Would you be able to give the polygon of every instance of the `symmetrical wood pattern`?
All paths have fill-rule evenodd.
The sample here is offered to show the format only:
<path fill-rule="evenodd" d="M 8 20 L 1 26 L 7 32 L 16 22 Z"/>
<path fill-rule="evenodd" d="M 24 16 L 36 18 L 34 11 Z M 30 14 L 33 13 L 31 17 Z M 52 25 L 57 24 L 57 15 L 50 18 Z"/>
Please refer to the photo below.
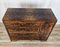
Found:
<path fill-rule="evenodd" d="M 3 18 L 3 22 L 6 28 L 11 40 L 15 40 L 13 41 L 20 40 L 44 40 L 44 41 L 48 39 L 48 37 L 52 30 L 57 21 L 57 20 L 53 13 L 51 9 L 38 9 L 24 8 L 8 8 L 8 9 L 4 17 Z"/>

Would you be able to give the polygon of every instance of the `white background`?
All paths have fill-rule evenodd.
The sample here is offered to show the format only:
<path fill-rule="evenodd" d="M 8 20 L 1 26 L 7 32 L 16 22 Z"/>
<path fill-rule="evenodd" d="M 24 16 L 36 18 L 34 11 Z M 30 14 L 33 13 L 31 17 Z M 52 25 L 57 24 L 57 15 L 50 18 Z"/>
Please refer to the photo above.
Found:
<path fill-rule="evenodd" d="M 60 0 L 0 0 L 0 22 L 2 22 L 2 19 L 7 9 L 7 8 L 11 7 L 12 8 L 13 7 L 14 8 L 27 7 L 26 5 L 31 4 L 34 6 L 32 7 L 41 8 L 51 8 L 52 9 L 54 13 L 57 18 L 58 22 L 57 20 L 57 24 L 60 24 Z M 25 6 L 24 7 L 24 5 L 25 5 Z"/>

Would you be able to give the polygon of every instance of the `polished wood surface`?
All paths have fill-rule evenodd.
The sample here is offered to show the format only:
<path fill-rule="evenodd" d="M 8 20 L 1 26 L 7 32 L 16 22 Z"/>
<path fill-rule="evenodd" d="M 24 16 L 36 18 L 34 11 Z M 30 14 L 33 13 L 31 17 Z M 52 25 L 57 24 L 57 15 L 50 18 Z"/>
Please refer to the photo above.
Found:
<path fill-rule="evenodd" d="M 48 38 L 51 32 L 54 27 L 55 23 L 56 25 L 57 20 L 53 13 L 51 9 L 32 9 L 28 8 L 30 9 L 26 8 L 8 8 L 3 18 L 3 22 L 6 28 L 11 40 L 13 41 L 20 40 L 37 40 L 46 41 Z"/>

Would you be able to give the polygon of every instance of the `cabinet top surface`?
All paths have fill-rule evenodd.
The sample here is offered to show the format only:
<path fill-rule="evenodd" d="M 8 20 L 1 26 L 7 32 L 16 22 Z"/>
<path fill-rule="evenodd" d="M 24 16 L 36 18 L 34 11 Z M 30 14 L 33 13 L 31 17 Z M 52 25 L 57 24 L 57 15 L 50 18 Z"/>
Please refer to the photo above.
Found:
<path fill-rule="evenodd" d="M 43 20 L 46 21 L 44 20 L 49 21 L 56 21 L 56 18 L 51 9 L 41 8 L 8 8 L 3 18 L 3 20 Z"/>

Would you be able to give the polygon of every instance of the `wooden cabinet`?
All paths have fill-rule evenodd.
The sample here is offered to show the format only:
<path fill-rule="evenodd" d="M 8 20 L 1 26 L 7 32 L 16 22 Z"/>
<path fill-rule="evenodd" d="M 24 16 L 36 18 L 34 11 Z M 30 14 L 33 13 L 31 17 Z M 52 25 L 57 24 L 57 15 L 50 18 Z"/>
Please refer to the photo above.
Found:
<path fill-rule="evenodd" d="M 57 20 L 53 13 L 51 9 L 47 8 L 49 9 L 44 8 L 46 9 L 34 8 L 8 8 L 3 18 L 4 19 L 2 19 L 8 33 L 11 40 L 11 41 L 22 40 L 37 40 L 46 41 L 48 38 L 51 32 L 54 27 L 55 23 L 56 25 Z"/>

